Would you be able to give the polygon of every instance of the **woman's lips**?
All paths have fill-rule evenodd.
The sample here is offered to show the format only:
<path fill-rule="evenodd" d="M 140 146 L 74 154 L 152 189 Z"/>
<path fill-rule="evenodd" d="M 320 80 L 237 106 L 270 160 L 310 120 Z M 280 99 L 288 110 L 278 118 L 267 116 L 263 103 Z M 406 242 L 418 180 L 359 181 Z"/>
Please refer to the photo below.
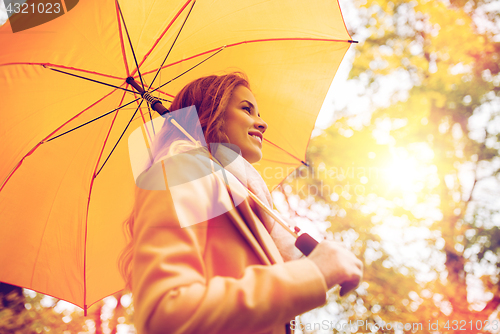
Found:
<path fill-rule="evenodd" d="M 261 137 L 260 137 L 257 135 L 253 134 L 249 134 L 250 136 L 254 138 L 261 144 L 262 144 L 262 140 Z"/>

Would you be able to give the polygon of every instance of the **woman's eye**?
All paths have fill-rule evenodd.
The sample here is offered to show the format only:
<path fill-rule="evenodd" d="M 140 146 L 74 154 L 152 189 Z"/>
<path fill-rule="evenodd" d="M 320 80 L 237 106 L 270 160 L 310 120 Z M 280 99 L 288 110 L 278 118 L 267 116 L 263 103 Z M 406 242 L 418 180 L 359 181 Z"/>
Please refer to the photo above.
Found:
<path fill-rule="evenodd" d="M 246 112 L 251 113 L 251 108 L 249 107 L 244 107 L 241 109 L 248 111 Z"/>

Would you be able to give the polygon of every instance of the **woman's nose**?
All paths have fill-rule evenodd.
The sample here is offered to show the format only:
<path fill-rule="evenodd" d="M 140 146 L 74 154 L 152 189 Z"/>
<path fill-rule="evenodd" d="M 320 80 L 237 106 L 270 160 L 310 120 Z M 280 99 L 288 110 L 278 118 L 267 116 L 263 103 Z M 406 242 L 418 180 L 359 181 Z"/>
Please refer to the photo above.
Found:
<path fill-rule="evenodd" d="M 267 130 L 268 126 L 266 122 L 262 119 L 259 117 L 256 122 L 255 126 L 258 128 L 261 133 L 263 133 Z"/>

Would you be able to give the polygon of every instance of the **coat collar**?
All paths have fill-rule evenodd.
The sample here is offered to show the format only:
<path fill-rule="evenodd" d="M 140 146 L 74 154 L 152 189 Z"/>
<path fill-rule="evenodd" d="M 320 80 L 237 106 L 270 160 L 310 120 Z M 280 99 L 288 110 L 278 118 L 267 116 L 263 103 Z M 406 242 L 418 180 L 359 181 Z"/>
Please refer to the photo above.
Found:
<path fill-rule="evenodd" d="M 261 220 L 252 209 L 250 204 L 251 198 L 240 189 L 234 187 L 230 187 L 218 173 L 214 173 L 227 190 L 232 197 L 231 201 L 233 208 L 226 213 L 230 218 L 233 223 L 247 241 L 263 263 L 269 265 L 284 262 L 280 253 L 270 235 Z M 235 178 L 231 174 L 226 171 L 227 177 L 230 178 Z M 242 201 L 238 201 L 234 198 L 246 198 Z M 239 203 L 236 207 L 234 202 Z"/>

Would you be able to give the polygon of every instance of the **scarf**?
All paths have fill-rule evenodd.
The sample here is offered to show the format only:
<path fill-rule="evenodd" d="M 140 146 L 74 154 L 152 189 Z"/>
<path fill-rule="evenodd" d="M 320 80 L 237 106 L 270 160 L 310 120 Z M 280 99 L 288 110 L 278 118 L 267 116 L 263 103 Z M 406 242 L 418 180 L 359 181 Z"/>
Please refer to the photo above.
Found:
<path fill-rule="evenodd" d="M 221 144 L 211 144 L 211 151 L 214 152 L 213 156 L 224 168 L 227 171 L 233 175 L 265 204 L 269 209 L 273 210 L 273 204 L 271 195 L 264 180 L 256 169 L 245 159 L 241 156 L 239 148 L 231 144 L 223 143 Z M 251 201 L 251 206 L 263 223 L 277 247 L 284 261 L 296 260 L 304 255 L 294 246 L 295 238 L 270 216 L 255 202 Z"/>
<path fill-rule="evenodd" d="M 239 148 L 235 145 L 223 143 L 217 144 L 210 144 L 213 159 L 227 171 L 237 178 L 246 188 L 257 196 L 268 208 L 272 210 L 273 206 L 272 198 L 265 182 L 257 170 L 245 159 L 241 156 Z M 295 238 L 261 208 L 257 203 L 250 199 L 250 203 L 251 207 L 262 222 L 278 249 L 284 261 L 289 261 L 301 258 L 303 255 L 295 246 Z M 171 156 L 193 150 L 197 150 L 205 156 L 209 157 L 208 149 L 199 142 L 193 143 L 187 140 L 179 140 L 172 143 L 165 155 L 158 156 L 152 161 L 147 161 L 143 170 L 149 169 L 152 164 Z"/>

